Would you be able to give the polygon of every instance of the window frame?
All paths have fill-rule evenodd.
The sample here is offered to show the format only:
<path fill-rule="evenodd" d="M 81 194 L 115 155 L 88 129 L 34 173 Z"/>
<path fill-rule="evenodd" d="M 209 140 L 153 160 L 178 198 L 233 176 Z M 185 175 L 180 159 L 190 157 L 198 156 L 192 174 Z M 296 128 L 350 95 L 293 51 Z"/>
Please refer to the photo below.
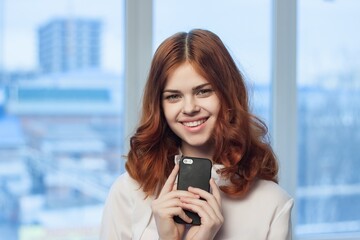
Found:
<path fill-rule="evenodd" d="M 279 161 L 280 168 L 279 175 L 279 183 L 292 197 L 296 198 L 297 178 L 297 96 L 296 53 L 297 11 L 296 0 L 274 0 L 272 12 L 272 52 L 271 81 L 272 85 L 271 100 L 271 115 L 272 127 L 271 132 L 272 145 Z M 292 213 L 293 233 L 295 233 L 295 229 L 297 217 L 296 206 L 296 200 Z"/>

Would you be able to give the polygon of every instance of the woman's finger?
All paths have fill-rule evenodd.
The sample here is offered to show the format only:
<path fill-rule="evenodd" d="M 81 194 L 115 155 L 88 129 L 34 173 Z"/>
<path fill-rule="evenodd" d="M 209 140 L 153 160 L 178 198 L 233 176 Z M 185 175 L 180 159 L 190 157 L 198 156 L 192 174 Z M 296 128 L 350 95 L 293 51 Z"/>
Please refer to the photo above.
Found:
<path fill-rule="evenodd" d="M 160 204 L 167 203 L 175 199 L 175 200 L 179 200 L 181 198 L 199 198 L 199 195 L 194 194 L 188 191 L 180 190 L 175 190 L 177 191 L 172 191 L 168 193 L 167 193 L 160 197 L 160 196 L 152 202 L 154 202 L 160 205 Z"/>
<path fill-rule="evenodd" d="M 189 192 L 193 193 L 194 194 L 198 194 L 201 198 L 205 199 L 208 205 L 210 205 L 213 210 L 218 217 L 222 217 L 221 206 L 221 197 L 220 192 L 216 184 L 212 178 L 210 181 L 210 184 L 213 190 L 213 193 L 208 193 L 208 192 L 198 188 L 189 187 Z M 202 204 L 201 202 L 197 202 L 199 206 L 200 205 Z"/>
<path fill-rule="evenodd" d="M 195 212 L 202 218 L 207 218 L 216 219 L 217 217 L 216 213 L 215 212 L 211 206 L 205 201 L 204 200 L 187 198 L 182 198 L 181 201 L 182 201 L 184 205 L 183 206 L 188 210 Z"/>
<path fill-rule="evenodd" d="M 212 177 L 210 180 L 210 185 L 212 190 L 212 194 L 213 194 L 217 202 L 220 207 L 222 206 L 221 201 L 221 197 L 220 190 L 216 183 L 215 182 L 215 181 Z"/>
<path fill-rule="evenodd" d="M 224 219 L 220 209 L 217 203 L 216 203 L 212 205 L 208 202 L 204 200 L 199 199 L 187 198 L 182 198 L 181 200 L 183 203 L 183 208 L 195 212 L 200 216 L 202 223 L 207 224 L 214 224 L 217 226 L 222 225 Z"/>
<path fill-rule="evenodd" d="M 221 209 L 221 198 L 220 191 L 218 187 L 213 179 L 210 179 L 210 185 L 212 189 L 212 192 L 210 193 L 206 191 L 199 188 L 191 187 L 188 188 L 188 191 L 194 194 L 198 195 L 202 198 L 206 200 L 211 203 L 211 202 L 215 202 Z"/>
<path fill-rule="evenodd" d="M 177 164 L 176 163 L 173 169 L 165 183 L 161 191 L 159 196 L 161 196 L 167 193 L 172 191 L 176 178 L 179 169 L 179 165 Z"/>

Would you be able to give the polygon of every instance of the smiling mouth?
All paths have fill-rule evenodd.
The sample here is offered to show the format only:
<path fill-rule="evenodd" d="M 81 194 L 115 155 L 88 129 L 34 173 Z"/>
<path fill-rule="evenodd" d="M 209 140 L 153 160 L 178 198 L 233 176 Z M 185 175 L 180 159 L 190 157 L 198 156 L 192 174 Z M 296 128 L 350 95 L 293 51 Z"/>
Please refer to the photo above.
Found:
<path fill-rule="evenodd" d="M 196 127 L 202 124 L 207 121 L 207 118 L 205 118 L 200 120 L 188 122 L 182 122 L 183 125 L 187 127 Z"/>

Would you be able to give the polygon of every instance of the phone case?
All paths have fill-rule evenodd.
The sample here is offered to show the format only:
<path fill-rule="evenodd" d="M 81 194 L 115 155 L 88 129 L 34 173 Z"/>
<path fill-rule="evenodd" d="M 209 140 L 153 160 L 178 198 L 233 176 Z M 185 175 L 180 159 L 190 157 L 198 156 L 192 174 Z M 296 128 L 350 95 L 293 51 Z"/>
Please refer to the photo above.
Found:
<path fill-rule="evenodd" d="M 210 192 L 210 186 L 209 181 L 211 177 L 211 173 L 212 163 L 209 159 L 186 156 L 183 156 L 179 162 L 180 168 L 178 176 L 177 189 L 180 190 L 188 190 L 189 185 L 190 186 L 203 189 L 204 190 Z M 187 210 L 184 210 L 189 217 L 193 219 L 191 224 L 198 225 L 202 224 L 200 218 L 198 214 Z M 175 216 L 174 219 L 177 223 L 181 223 L 185 224 L 187 223 L 180 218 L 181 217 Z"/>

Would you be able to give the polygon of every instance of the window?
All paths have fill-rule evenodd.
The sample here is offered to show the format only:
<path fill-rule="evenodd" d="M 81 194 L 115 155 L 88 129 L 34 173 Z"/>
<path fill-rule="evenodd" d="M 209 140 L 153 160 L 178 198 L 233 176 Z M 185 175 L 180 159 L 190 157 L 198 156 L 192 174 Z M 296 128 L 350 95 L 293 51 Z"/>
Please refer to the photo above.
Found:
<path fill-rule="evenodd" d="M 188 31 L 194 28 L 202 28 L 210 30 L 217 34 L 227 46 L 241 70 L 245 73 L 249 86 L 250 100 L 255 104 L 252 106 L 255 113 L 269 124 L 270 114 L 270 47 L 271 43 L 270 39 L 271 15 L 271 1 L 235 1 L 237 0 L 219 2 L 214 0 L 195 1 L 187 0 L 183 1 L 167 0 L 154 0 L 154 50 L 167 37 L 179 31 Z"/>
<path fill-rule="evenodd" d="M 356 29 L 360 19 L 360 2 L 356 0 L 349 0 L 327 1 L 299 0 L 298 5 L 298 121 L 299 125 L 298 176 L 297 205 L 298 221 L 296 232 L 298 236 L 303 238 L 326 239 L 336 236 L 340 239 L 346 239 L 351 236 L 360 236 L 360 177 L 358 169 L 360 168 L 360 77 L 360 34 Z"/>
<path fill-rule="evenodd" d="M 49 4 L 47 0 L 27 1 L 0 1 L 0 179 L 0 235 L 6 240 L 47 239 L 97 239 L 103 204 L 111 185 L 122 170 L 121 156 L 123 149 L 123 127 L 124 25 L 124 0 L 94 0 L 90 2 L 84 0 L 54 1 Z"/>

